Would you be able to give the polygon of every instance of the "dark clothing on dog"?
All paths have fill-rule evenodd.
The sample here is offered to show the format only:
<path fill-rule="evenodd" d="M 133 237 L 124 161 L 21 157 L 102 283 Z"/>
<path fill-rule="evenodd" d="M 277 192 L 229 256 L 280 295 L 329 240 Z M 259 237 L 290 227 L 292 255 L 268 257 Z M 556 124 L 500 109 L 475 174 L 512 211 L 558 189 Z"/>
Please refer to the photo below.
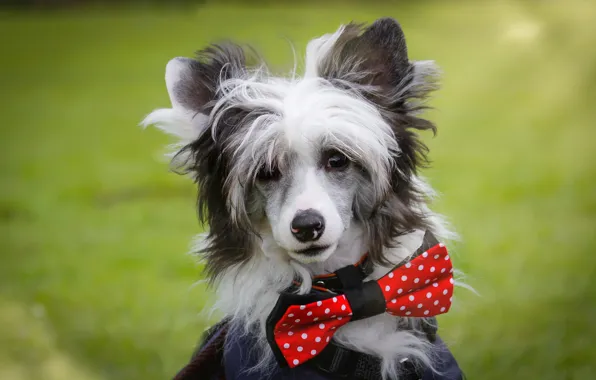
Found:
<path fill-rule="evenodd" d="M 251 348 L 254 346 L 254 338 L 247 336 L 239 336 L 231 333 L 227 338 L 225 343 L 224 364 L 226 380 L 262 380 L 266 379 L 275 380 L 328 380 L 332 378 L 320 374 L 307 366 L 301 366 L 294 368 L 277 368 L 268 378 L 259 373 L 245 373 L 245 368 L 250 368 L 257 364 L 259 359 Z M 425 371 L 421 380 L 462 380 L 462 374 L 455 359 L 440 338 L 434 342 L 437 360 L 435 364 L 437 370 L 440 374 L 433 373 L 430 369 Z"/>
<path fill-rule="evenodd" d="M 255 337 L 236 333 L 226 325 L 211 334 L 193 358 L 190 364 L 186 367 L 176 376 L 175 380 L 266 380 L 333 380 L 334 376 L 320 373 L 306 365 L 295 368 L 277 368 L 268 374 L 256 372 L 246 373 L 246 369 L 253 367 L 257 364 L 259 359 L 252 348 L 255 344 Z M 433 344 L 435 348 L 434 363 L 437 374 L 428 369 L 424 370 L 421 377 L 417 376 L 403 378 L 399 380 L 463 380 L 463 374 L 453 356 L 441 339 L 437 337 Z M 210 372 L 209 377 L 205 377 L 205 371 Z"/>
<path fill-rule="evenodd" d="M 348 314 L 356 318 L 359 311 L 369 312 L 374 311 L 373 315 L 385 312 L 385 298 L 378 285 L 380 297 L 380 307 L 375 307 L 369 302 L 360 302 L 357 297 L 350 297 L 350 291 L 359 289 L 363 291 L 356 294 L 369 300 L 374 299 L 376 294 L 368 295 L 363 289 L 372 282 L 362 282 L 370 273 L 370 262 L 365 259 L 355 265 L 349 265 L 322 279 L 323 290 L 314 289 L 307 295 L 298 296 L 293 293 L 282 293 L 267 321 L 267 337 L 280 366 L 268 369 L 267 373 L 247 370 L 256 366 L 261 358 L 254 348 L 257 342 L 255 334 L 246 334 L 231 321 L 225 319 L 208 330 L 201 346 L 189 364 L 178 373 L 175 380 L 304 380 L 381 380 L 381 362 L 379 358 L 347 349 L 331 341 L 321 350 L 313 350 L 314 357 L 300 365 L 292 367 L 287 365 L 287 358 L 280 352 L 278 343 L 271 339 L 276 326 L 296 300 L 301 301 L 299 310 L 307 311 L 308 304 L 322 306 L 323 302 L 332 301 L 324 313 L 328 313 L 334 303 L 341 304 L 340 299 L 331 298 L 323 291 L 338 287 L 337 294 L 347 294 L 347 301 L 353 313 Z M 414 333 L 427 340 L 433 345 L 434 351 L 431 356 L 435 371 L 421 365 L 408 358 L 400 362 L 398 370 L 400 380 L 462 380 L 464 376 L 452 354 L 437 334 L 438 328 L 437 319 L 431 316 L 416 328 L 411 319 L 400 319 L 396 328 Z M 421 255 L 430 259 L 431 254 L 423 255 L 434 247 L 442 248 L 432 234 L 427 232 L 421 245 L 412 256 L 417 259 Z M 440 259 L 440 252 L 436 252 L 435 260 Z M 301 338 L 305 339 L 309 335 L 304 333 Z M 446 288 L 444 295 L 449 296 Z M 325 324 L 321 322 L 321 331 Z"/>

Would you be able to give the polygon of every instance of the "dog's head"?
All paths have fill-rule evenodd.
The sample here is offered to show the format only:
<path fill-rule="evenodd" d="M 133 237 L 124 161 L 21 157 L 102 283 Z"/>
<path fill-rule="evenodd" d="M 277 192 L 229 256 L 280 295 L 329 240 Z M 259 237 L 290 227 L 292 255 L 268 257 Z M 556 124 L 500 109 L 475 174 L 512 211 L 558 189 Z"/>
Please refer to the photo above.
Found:
<path fill-rule="evenodd" d="M 166 82 L 173 109 L 157 110 L 148 116 L 144 123 L 157 125 L 183 139 L 175 156 L 185 172 L 193 175 L 199 187 L 198 203 L 200 217 L 211 226 L 204 253 L 208 272 L 215 276 L 230 266 L 248 260 L 260 238 L 267 233 L 286 257 L 303 263 L 324 261 L 334 254 L 341 237 L 352 223 L 361 223 L 368 233 L 369 253 L 375 261 L 384 262 L 382 250 L 401 234 L 427 225 L 423 196 L 417 184 L 416 168 L 425 162 L 426 147 L 417 139 L 416 130 L 434 129 L 433 124 L 417 116 L 423 100 L 434 87 L 434 66 L 428 62 L 410 62 L 404 36 L 398 23 L 391 19 L 379 19 L 367 28 L 352 23 L 334 32 L 311 41 L 307 46 L 304 76 L 285 78 L 272 76 L 260 60 L 256 66 L 248 63 L 254 56 L 236 44 L 214 45 L 200 52 L 195 59 L 176 58 L 167 64 Z"/>

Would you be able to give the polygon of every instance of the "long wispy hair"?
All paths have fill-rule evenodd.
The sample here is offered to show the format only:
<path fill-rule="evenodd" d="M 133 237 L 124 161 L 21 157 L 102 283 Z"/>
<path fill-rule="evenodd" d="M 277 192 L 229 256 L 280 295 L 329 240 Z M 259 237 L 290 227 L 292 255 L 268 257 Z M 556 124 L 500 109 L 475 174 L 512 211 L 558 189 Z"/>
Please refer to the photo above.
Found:
<path fill-rule="evenodd" d="M 384 18 L 367 27 L 352 23 L 341 27 L 334 33 L 312 40 L 307 47 L 303 76 L 293 71 L 288 77 L 273 76 L 266 64 L 252 49 L 228 42 L 210 46 L 199 52 L 194 59 L 178 58 L 169 62 L 166 71 L 166 81 L 173 108 L 156 110 L 142 122 L 146 125 L 155 125 L 180 139 L 174 146 L 172 160 L 178 171 L 192 176 L 198 186 L 198 212 L 200 220 L 210 227 L 196 254 L 205 260 L 206 277 L 218 285 L 218 304 L 224 312 L 243 322 L 247 332 L 255 327 L 264 332 L 264 319 L 275 303 L 276 295 L 296 277 L 302 277 L 304 292 L 310 286 L 308 270 L 293 262 L 264 259 L 271 241 L 264 200 L 255 187 L 261 173 L 272 175 L 288 166 L 293 161 L 292 150 L 299 149 L 299 139 L 293 137 L 287 121 L 310 115 L 313 133 L 321 134 L 321 143 L 340 151 L 359 167 L 358 180 L 364 184 L 351 206 L 352 218 L 362 230 L 356 236 L 366 245 L 368 253 L 378 267 L 389 267 L 408 254 L 400 251 L 401 238 L 417 230 L 430 230 L 440 237 L 451 237 L 441 217 L 430 211 L 427 205 L 434 193 L 417 172 L 427 164 L 427 148 L 418 136 L 418 131 L 435 131 L 435 124 L 421 116 L 426 99 L 437 86 L 438 71 L 431 61 L 409 61 L 403 30 L 394 19 Z M 386 373 L 391 374 L 395 358 L 405 354 L 416 355 L 429 363 L 427 348 L 422 340 L 399 331 L 402 347 L 383 346 L 377 354 L 383 357 Z M 262 339 L 262 367 L 272 359 Z M 390 335 L 386 326 L 376 330 Z M 378 323 L 387 321 L 384 315 Z"/>

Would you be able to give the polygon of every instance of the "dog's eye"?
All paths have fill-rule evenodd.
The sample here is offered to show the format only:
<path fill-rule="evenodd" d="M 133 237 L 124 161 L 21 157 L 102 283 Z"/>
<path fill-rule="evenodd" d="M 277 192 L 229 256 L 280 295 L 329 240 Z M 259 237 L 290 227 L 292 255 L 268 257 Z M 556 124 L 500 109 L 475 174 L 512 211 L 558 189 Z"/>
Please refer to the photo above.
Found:
<path fill-rule="evenodd" d="M 328 170 L 340 170 L 346 168 L 350 163 L 349 159 L 342 153 L 336 150 L 328 152 L 325 167 Z"/>
<path fill-rule="evenodd" d="M 277 167 L 275 166 L 271 167 L 267 167 L 263 166 L 259 171 L 256 176 L 257 180 L 264 182 L 277 180 L 281 177 L 281 173 Z"/>

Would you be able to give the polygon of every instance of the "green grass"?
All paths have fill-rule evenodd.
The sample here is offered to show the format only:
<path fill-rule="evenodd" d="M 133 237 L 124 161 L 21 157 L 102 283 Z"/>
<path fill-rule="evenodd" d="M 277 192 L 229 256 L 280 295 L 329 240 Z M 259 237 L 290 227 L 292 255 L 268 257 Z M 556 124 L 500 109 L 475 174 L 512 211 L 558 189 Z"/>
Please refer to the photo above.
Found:
<path fill-rule="evenodd" d="M 460 289 L 454 310 L 441 318 L 442 332 L 470 379 L 589 379 L 596 371 L 596 335 L 592 326 L 596 318 L 596 138 L 596 49 L 595 6 L 580 0 L 564 7 L 553 3 L 428 3 L 404 6 L 299 7 L 105 10 L 47 13 L 0 14 L 1 58 L 0 201 L 0 379 L 161 379 L 170 377 L 187 359 L 203 328 L 211 321 L 200 310 L 210 302 L 204 285 L 195 285 L 201 271 L 186 253 L 191 237 L 201 229 L 195 218 L 193 185 L 169 172 L 158 158 L 168 140 L 155 131 L 141 131 L 136 125 L 148 111 L 168 104 L 163 78 L 165 63 L 174 56 L 188 55 L 212 40 L 228 37 L 255 44 L 279 66 L 292 57 L 285 38 L 293 39 L 301 55 L 307 40 L 352 19 L 370 21 L 383 14 L 398 17 L 406 30 L 412 59 L 436 59 L 444 71 L 443 88 L 431 103 L 438 109 L 428 115 L 439 124 L 439 136 L 429 140 L 434 167 L 425 174 L 443 195 L 435 207 L 449 216 L 463 240 L 451 246 L 457 264 L 468 273 L 468 282 L 480 292 L 480 297 Z"/>

